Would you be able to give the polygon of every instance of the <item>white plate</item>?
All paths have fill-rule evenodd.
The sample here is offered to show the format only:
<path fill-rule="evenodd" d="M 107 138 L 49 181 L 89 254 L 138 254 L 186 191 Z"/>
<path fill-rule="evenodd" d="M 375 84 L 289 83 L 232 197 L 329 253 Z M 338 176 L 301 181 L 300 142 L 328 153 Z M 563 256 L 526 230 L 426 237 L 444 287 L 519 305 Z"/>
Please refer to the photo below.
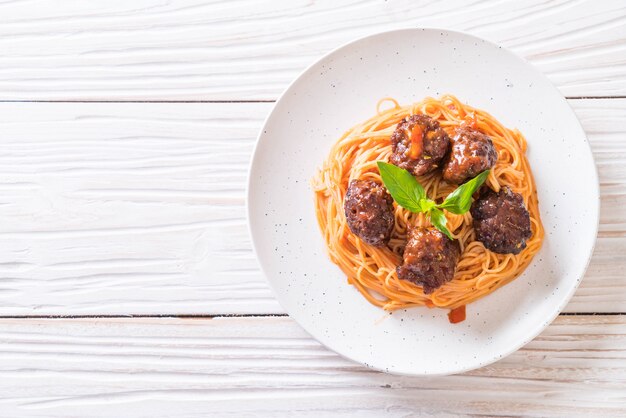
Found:
<path fill-rule="evenodd" d="M 538 335 L 566 305 L 582 278 L 592 252 L 598 225 L 599 199 L 597 173 L 585 134 L 565 99 L 546 78 L 526 62 L 505 49 L 470 35 L 441 29 L 408 29 L 381 33 L 354 41 L 326 55 L 297 78 L 279 99 L 259 135 L 249 175 L 248 204 L 249 223 L 255 249 L 263 271 L 283 308 L 310 334 L 337 353 L 378 370 L 407 375 L 435 375 L 452 374 L 484 366 L 515 351 Z M 450 325 L 443 309 L 414 308 L 389 314 L 369 304 L 353 287 L 347 284 L 344 274 L 328 259 L 314 213 L 313 196 L 309 181 L 343 131 L 375 114 L 376 102 L 389 95 L 406 104 L 445 93 L 455 94 L 460 100 L 491 113 L 507 127 L 520 129 L 530 145 L 527 154 L 536 179 L 541 214 L 546 232 L 544 245 L 524 274 L 508 285 L 468 306 L 466 321 Z"/>

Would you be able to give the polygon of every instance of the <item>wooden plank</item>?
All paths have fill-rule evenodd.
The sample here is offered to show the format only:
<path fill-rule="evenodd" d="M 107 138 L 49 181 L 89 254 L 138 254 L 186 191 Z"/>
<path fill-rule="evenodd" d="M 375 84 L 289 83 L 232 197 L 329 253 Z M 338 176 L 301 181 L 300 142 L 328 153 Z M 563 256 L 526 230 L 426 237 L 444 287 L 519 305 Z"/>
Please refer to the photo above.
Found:
<path fill-rule="evenodd" d="M 626 136 L 618 132 L 626 130 L 626 100 L 578 100 L 570 102 L 581 122 L 589 138 L 599 175 L 601 194 L 601 204 L 599 233 L 594 253 L 585 277 L 574 297 L 566 308 L 567 312 L 612 312 L 626 312 L 626 304 L 622 301 L 626 300 L 626 265 Z"/>
<path fill-rule="evenodd" d="M 272 104 L 189 104 L 119 104 L 1 103 L 0 108 L 0 231 L 0 315 L 164 314 L 282 313 L 257 267 L 246 228 L 244 200 L 247 167 L 256 134 Z M 626 100 L 571 100 L 590 137 L 603 185 L 600 236 L 589 270 L 567 312 L 625 312 L 626 288 Z"/>
<path fill-rule="evenodd" d="M 396 0 L 387 2 L 352 0 L 346 2 L 297 0 L 288 2 L 243 0 L 225 2 L 198 0 L 167 2 L 156 0 L 89 2 L 54 2 L 32 0 L 0 3 L 0 100 L 207 100 L 274 99 L 301 70 L 331 49 L 358 37 L 395 28 L 432 26 L 467 31 L 508 47 L 537 66 L 568 96 L 610 96 L 626 94 L 626 9 L 622 0 L 595 1 L 547 0 L 480 2 L 451 2 Z"/>
<path fill-rule="evenodd" d="M 492 365 L 462 375 L 431 378 L 413 378 L 388 375 L 366 369 L 331 352 L 312 339 L 288 317 L 268 318 L 165 319 L 73 320 L 0 320 L 0 415 L 10 417 L 113 417 L 128 416 L 181 418 L 203 416 L 227 417 L 348 416 L 500 416 L 626 416 L 626 316 L 561 316 L 542 334 L 518 352 Z"/>
<path fill-rule="evenodd" d="M 0 278 L 0 314 L 36 314 L 205 313 L 236 312 L 253 300 L 252 312 L 280 311 L 259 272 L 246 229 L 244 201 L 246 174 L 253 143 L 263 117 L 270 108 L 269 104 L 114 104 L 0 103 L 1 140 L 5 150 L 0 156 Z"/>

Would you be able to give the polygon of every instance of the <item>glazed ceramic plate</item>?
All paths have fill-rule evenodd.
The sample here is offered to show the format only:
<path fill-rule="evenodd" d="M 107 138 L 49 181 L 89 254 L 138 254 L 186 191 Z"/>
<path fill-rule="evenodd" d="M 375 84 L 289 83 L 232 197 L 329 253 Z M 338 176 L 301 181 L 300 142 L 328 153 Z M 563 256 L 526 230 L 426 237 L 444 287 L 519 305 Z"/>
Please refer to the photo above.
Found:
<path fill-rule="evenodd" d="M 405 29 L 377 34 L 351 42 L 324 56 L 298 77 L 280 97 L 259 135 L 249 175 L 248 217 L 255 250 L 265 275 L 285 311 L 316 339 L 341 355 L 378 370 L 407 375 L 440 375 L 457 373 L 484 366 L 515 351 L 538 335 L 566 305 L 582 278 L 594 246 L 598 223 L 599 195 L 597 175 L 587 138 L 572 110 L 556 88 L 532 66 L 506 49 L 470 35 L 439 29 Z M 454 94 L 462 101 L 489 112 L 507 127 L 519 129 L 529 141 L 527 155 L 536 178 L 541 214 L 547 234 L 542 249 L 521 277 L 467 307 L 467 319 L 459 324 L 449 324 L 447 310 L 420 308 L 396 311 L 392 315 L 368 303 L 346 280 L 345 275 L 328 258 L 315 215 L 310 180 L 343 131 L 375 114 L 378 99 L 390 96 L 405 104 L 446 93 Z"/>

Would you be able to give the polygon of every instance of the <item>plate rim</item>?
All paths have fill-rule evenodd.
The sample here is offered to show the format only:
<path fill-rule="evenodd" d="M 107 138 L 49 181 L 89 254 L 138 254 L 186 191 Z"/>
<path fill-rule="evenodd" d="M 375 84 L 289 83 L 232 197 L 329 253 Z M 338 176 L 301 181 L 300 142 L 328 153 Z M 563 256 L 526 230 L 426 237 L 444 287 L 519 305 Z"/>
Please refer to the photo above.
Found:
<path fill-rule="evenodd" d="M 247 231 L 251 240 L 253 252 L 264 278 L 270 289 L 273 296 L 286 313 L 288 317 L 295 321 L 302 329 L 324 347 L 348 360 L 362 365 L 370 369 L 398 376 L 433 377 L 459 374 L 487 366 L 514 353 L 536 338 L 540 334 L 560 315 L 575 293 L 586 274 L 596 246 L 600 219 L 601 199 L 598 169 L 588 137 L 578 117 L 566 98 L 547 76 L 527 60 L 508 48 L 470 33 L 463 31 L 431 26 L 418 26 L 414 27 L 404 27 L 378 31 L 355 38 L 336 47 L 314 60 L 295 77 L 277 98 L 271 109 L 266 116 L 257 135 L 249 162 L 246 181 L 246 193 L 245 198 Z M 528 334 L 527 338 L 483 362 L 468 362 L 466 366 L 451 371 L 433 372 L 408 372 L 378 367 L 354 358 L 342 350 L 332 347 L 314 332 L 303 325 L 300 320 L 286 309 L 278 293 L 268 275 L 257 250 L 259 238 L 254 235 L 251 221 L 252 215 L 251 201 L 252 175 L 258 155 L 261 141 L 268 124 L 278 105 L 291 91 L 295 84 L 311 71 L 317 64 L 338 52 L 359 42 L 391 33 L 404 32 L 426 32 L 424 31 L 445 32 L 463 36 L 485 43 L 497 48 L 514 58 L 548 83 L 565 103 L 574 116 L 577 126 L 583 134 L 593 168 L 590 182 L 593 186 L 593 191 L 597 197 L 596 204 L 593 208 L 595 212 L 595 220 L 589 239 L 591 243 L 584 266 L 578 274 L 578 278 L 563 297 L 556 309 L 548 316 L 546 321 L 538 322 Z"/>

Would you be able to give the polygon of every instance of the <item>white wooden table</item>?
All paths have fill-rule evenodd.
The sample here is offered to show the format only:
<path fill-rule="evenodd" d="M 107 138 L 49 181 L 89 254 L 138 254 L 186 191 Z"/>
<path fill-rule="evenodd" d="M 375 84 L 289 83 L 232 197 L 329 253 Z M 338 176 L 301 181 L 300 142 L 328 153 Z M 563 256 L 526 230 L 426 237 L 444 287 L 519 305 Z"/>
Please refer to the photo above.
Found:
<path fill-rule="evenodd" d="M 605 1 L 372 1 L 136 0 L 69 2 L 0 0 L 0 308 L 0 417 L 53 417 L 348 416 L 626 416 L 626 4 L 623 0 Z M 422 379 L 392 376 L 370 371 L 323 348 L 287 317 L 272 296 L 252 253 L 244 216 L 245 176 L 256 133 L 279 93 L 306 65 L 341 43 L 371 32 L 407 26 L 437 26 L 462 30 L 493 40 L 525 57 L 550 78 L 570 100 L 591 141 L 601 180 L 602 208 L 596 251 L 582 285 L 565 311 L 542 335 L 513 355 L 490 366 L 458 376 Z"/>

